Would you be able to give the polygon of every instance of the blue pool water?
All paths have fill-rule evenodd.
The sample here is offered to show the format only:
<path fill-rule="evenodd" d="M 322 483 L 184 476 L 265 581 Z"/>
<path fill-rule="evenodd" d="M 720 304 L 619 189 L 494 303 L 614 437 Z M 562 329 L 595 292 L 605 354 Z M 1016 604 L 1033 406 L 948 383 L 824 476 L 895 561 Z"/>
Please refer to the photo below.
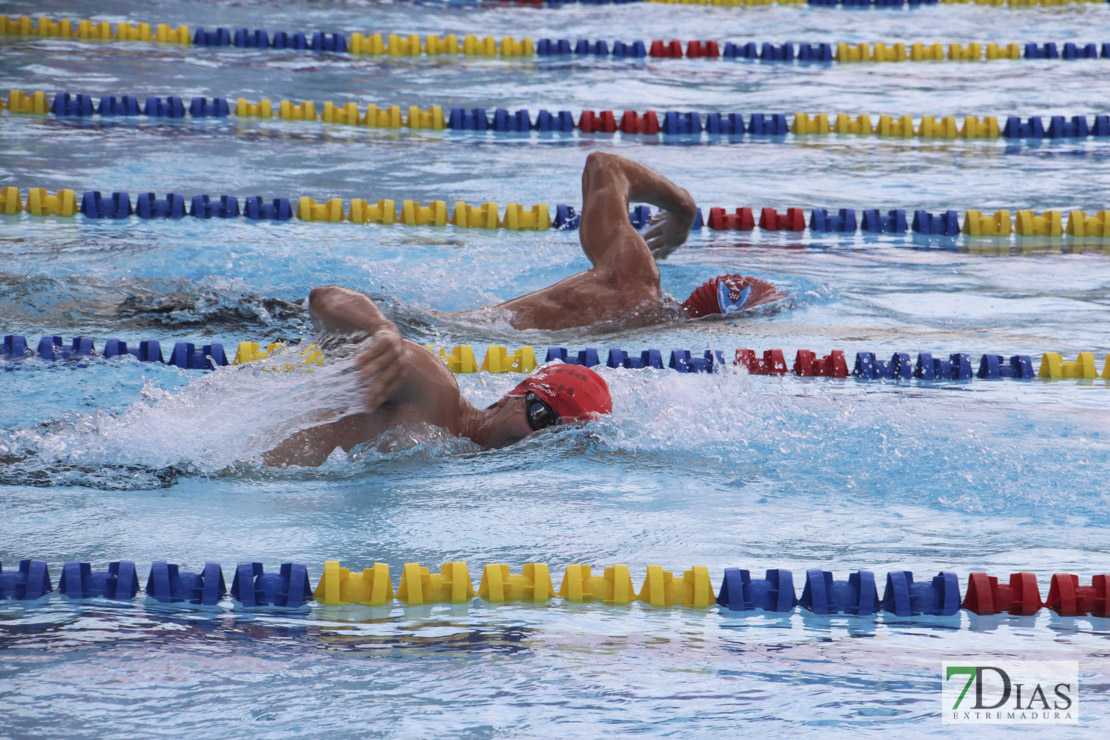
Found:
<path fill-rule="evenodd" d="M 864 384 L 853 381 L 601 370 L 615 396 L 612 419 L 490 452 L 431 432 L 393 434 L 384 448 L 337 456 L 318 470 L 266 470 L 257 457 L 318 405 L 357 406 L 355 390 L 336 364 L 310 374 L 234 368 L 208 374 L 95 359 L 74 366 L 30 360 L 0 372 L 0 563 L 42 557 L 57 575 L 63 560 L 135 560 L 142 576 L 153 559 L 199 568 L 204 562 L 306 562 L 314 584 L 328 558 L 355 569 L 386 561 L 398 579 L 402 564 L 466 561 L 476 582 L 485 563 L 549 562 L 557 585 L 565 563 L 628 564 L 638 586 L 650 562 L 674 571 L 705 564 L 717 584 L 725 567 L 887 571 L 1036 572 L 1045 596 L 1051 573 L 1110 571 L 1110 391 L 1104 381 Z M 0 604 L 0 734 L 19 736 L 189 735 L 225 736 L 714 734 L 730 732 L 939 735 L 942 660 L 1078 660 L 1083 720 L 1068 736 L 1101 736 L 1110 718 L 1108 621 L 1039 612 L 1035 617 L 855 618 L 554 603 L 548 606 L 310 607 L 295 612 L 165 608 L 152 603 L 69 602 L 56 595 L 40 605 Z M 435 317 L 432 311 L 475 308 L 541 287 L 587 267 L 574 234 L 299 223 L 39 219 L 0 216 L 0 328 L 6 333 L 226 342 L 309 338 L 305 299 L 310 287 L 335 282 L 375 295 L 410 338 L 428 344 L 786 349 L 997 354 L 1093 351 L 1100 366 L 1110 346 L 1110 258 L 1100 242 L 701 231 L 660 267 L 664 289 L 680 299 L 709 276 L 735 270 L 767 279 L 792 295 L 777 313 L 613 333 L 588 329 L 558 335 Z M 1048 142 L 889 140 L 867 137 L 663 141 L 623 135 L 506 135 L 372 129 L 270 120 L 63 119 L 0 115 L 0 184 L 31 187 L 250 195 L 580 204 L 580 170 L 589 151 L 616 151 L 658 168 L 708 206 L 1101 210 L 1110 186 L 1107 140 Z M 808 66 L 701 60 L 616 61 L 384 58 L 8 38 L 0 40 L 0 88 L 109 94 L 207 96 L 474 107 L 926 115 L 1071 115 L 1105 113 L 1107 60 Z M 1110 10 L 1104 3 L 1045 8 L 946 6 L 884 11 L 795 7 L 723 8 L 650 5 L 449 10 L 438 6 L 357 2 L 176 2 L 54 3 L 55 17 L 270 29 L 721 41 L 1104 41 Z M 478 406 L 496 400 L 518 377 L 483 373 L 458 378 Z M 4 14 L 38 13 L 38 3 L 9 0 Z"/>

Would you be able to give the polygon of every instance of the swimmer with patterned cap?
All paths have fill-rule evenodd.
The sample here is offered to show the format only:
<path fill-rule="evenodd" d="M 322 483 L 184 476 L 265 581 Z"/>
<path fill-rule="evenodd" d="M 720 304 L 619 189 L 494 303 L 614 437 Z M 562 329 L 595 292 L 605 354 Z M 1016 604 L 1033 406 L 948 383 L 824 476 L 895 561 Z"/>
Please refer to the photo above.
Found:
<path fill-rule="evenodd" d="M 602 324 L 606 330 L 634 328 L 681 320 L 735 314 L 785 298 L 771 283 L 749 276 L 725 273 L 702 284 L 678 307 L 662 294 L 658 264 L 685 243 L 698 211 L 689 193 L 653 169 L 614 154 L 595 152 L 588 156 L 582 177 L 583 207 L 578 233 L 582 249 L 592 267 L 549 286 L 491 307 L 505 312 L 510 323 L 517 329 L 560 330 Z M 629 210 L 632 203 L 647 203 L 661 208 L 642 235 L 630 223 Z M 476 318 L 489 316 L 489 308 L 476 312 L 462 312 Z"/>
<path fill-rule="evenodd" d="M 578 239 L 592 267 L 545 288 L 485 309 L 454 314 L 485 322 L 498 312 L 516 329 L 562 330 L 600 324 L 608 331 L 718 315 L 734 315 L 784 297 L 771 283 L 737 274 L 719 275 L 696 288 L 681 306 L 664 298 L 657 264 L 686 242 L 697 211 L 690 194 L 651 168 L 616 155 L 596 152 L 588 156 L 582 176 L 583 205 Z M 439 357 L 417 344 L 402 339 L 397 328 L 365 294 L 335 285 L 313 289 L 309 303 L 313 318 L 325 332 L 369 334 L 375 340 L 356 360 L 365 390 L 365 410 L 298 432 L 263 456 L 272 465 L 319 465 L 337 448 L 349 450 L 401 425 L 421 423 L 439 427 L 489 448 L 503 447 L 556 423 L 594 419 L 613 411 L 608 388 L 598 373 L 580 366 L 555 365 L 542 368 L 489 408 L 478 410 L 461 396 L 456 381 Z M 662 209 L 642 235 L 630 224 L 629 209 L 631 202 L 645 202 Z"/>

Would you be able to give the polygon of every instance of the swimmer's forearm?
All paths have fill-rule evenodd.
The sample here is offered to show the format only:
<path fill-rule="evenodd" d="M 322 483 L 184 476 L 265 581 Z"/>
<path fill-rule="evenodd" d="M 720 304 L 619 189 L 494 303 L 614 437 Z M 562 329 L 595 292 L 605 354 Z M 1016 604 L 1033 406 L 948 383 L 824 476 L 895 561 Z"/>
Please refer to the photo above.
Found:
<path fill-rule="evenodd" d="M 403 390 L 406 378 L 405 351 L 404 343 L 398 329 L 367 296 L 359 292 L 335 286 L 325 286 L 311 290 L 309 302 L 311 314 L 319 329 L 349 333 L 362 332 L 370 334 L 375 341 L 354 360 L 361 380 L 365 385 L 364 398 L 366 410 L 372 412 L 383 403 L 392 399 Z"/>
<path fill-rule="evenodd" d="M 675 184 L 658 172 L 637 162 L 611 154 L 616 165 L 624 174 L 629 186 L 628 196 L 629 202 L 643 202 L 663 209 L 685 220 L 692 222 L 696 213 L 696 204 L 687 190 Z"/>
<path fill-rule="evenodd" d="M 317 467 L 323 464 L 337 445 L 332 432 L 333 424 L 327 424 L 299 431 L 276 446 L 262 454 L 262 462 L 269 467 L 286 467 L 290 466 Z"/>
<path fill-rule="evenodd" d="M 366 332 L 372 335 L 383 329 L 392 329 L 396 332 L 396 327 L 381 311 L 371 299 L 359 292 L 333 285 L 315 288 L 310 292 L 309 305 L 311 316 L 320 329 L 344 332 Z"/>

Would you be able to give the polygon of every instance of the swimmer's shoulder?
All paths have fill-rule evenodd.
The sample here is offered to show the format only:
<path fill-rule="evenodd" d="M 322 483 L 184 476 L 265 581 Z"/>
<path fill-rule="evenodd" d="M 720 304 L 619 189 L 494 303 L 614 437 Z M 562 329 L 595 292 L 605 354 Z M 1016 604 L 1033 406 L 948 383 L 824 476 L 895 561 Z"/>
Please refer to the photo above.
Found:
<path fill-rule="evenodd" d="M 458 394 L 458 385 L 454 375 L 440 355 L 428 347 L 409 340 L 404 340 L 404 353 L 402 358 L 407 376 L 406 382 L 415 392 L 426 394 L 431 391 L 438 389 Z"/>

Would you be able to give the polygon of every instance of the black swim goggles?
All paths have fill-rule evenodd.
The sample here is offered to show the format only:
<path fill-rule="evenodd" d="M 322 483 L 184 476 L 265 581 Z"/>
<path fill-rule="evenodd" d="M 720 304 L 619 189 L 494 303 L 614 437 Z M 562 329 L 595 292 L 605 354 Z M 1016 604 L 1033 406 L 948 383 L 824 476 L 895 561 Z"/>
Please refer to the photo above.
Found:
<path fill-rule="evenodd" d="M 533 392 L 528 392 L 524 395 L 526 406 L 526 417 L 529 427 L 534 431 L 538 431 L 556 424 L 560 419 L 559 414 Z"/>

